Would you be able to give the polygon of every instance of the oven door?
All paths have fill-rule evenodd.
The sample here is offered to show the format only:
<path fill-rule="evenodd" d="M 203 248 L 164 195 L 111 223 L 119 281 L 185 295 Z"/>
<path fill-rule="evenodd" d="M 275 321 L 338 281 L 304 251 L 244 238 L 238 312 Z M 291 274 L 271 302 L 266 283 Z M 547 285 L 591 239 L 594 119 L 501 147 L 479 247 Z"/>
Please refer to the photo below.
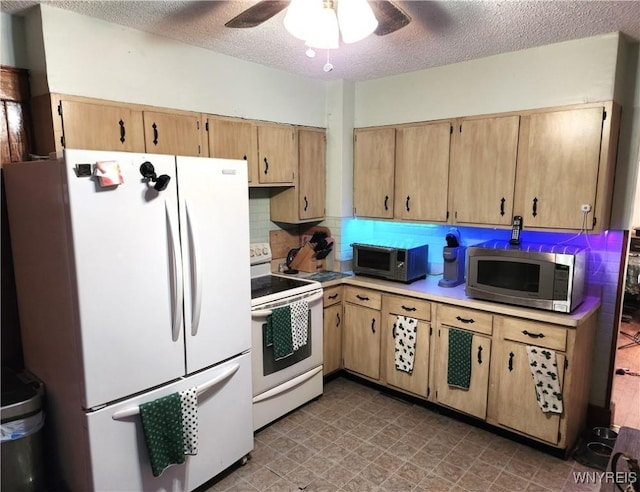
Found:
<path fill-rule="evenodd" d="M 252 310 L 252 361 L 253 383 L 253 397 L 286 382 L 314 368 L 322 365 L 323 349 L 322 289 L 288 297 L 266 304 L 255 306 Z M 267 319 L 272 313 L 274 309 L 289 306 L 295 302 L 303 299 L 307 301 L 309 309 L 307 332 L 307 343 L 294 351 L 292 355 L 276 360 L 273 344 L 267 344 L 265 334 Z"/>

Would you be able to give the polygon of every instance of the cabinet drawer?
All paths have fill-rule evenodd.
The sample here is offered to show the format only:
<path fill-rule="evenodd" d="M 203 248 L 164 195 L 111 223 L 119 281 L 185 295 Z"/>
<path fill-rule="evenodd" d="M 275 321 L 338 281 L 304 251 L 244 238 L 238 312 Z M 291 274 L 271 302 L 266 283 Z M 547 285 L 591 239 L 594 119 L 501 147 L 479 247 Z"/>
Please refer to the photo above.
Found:
<path fill-rule="evenodd" d="M 323 293 L 323 306 L 326 307 L 330 306 L 334 304 L 342 302 L 343 298 L 343 289 L 340 285 L 340 287 L 336 287 L 325 289 Z"/>
<path fill-rule="evenodd" d="M 492 327 L 493 315 L 484 312 L 452 306 L 444 305 L 438 305 L 438 319 L 439 323 L 446 325 L 480 333 L 484 333 L 490 335 L 492 334 Z"/>
<path fill-rule="evenodd" d="M 354 287 L 346 287 L 345 300 L 347 302 L 379 310 L 381 309 L 381 300 L 382 296 L 380 292 Z"/>
<path fill-rule="evenodd" d="M 413 298 L 387 295 L 384 295 L 383 302 L 385 311 L 391 314 L 399 315 L 403 315 L 422 320 L 430 321 L 431 317 L 431 304 L 430 302 Z"/>
<path fill-rule="evenodd" d="M 528 321 L 521 320 L 516 318 L 501 318 L 501 322 L 503 327 L 503 338 L 505 339 L 560 351 L 566 351 L 566 339 L 567 329 L 563 327 Z"/>

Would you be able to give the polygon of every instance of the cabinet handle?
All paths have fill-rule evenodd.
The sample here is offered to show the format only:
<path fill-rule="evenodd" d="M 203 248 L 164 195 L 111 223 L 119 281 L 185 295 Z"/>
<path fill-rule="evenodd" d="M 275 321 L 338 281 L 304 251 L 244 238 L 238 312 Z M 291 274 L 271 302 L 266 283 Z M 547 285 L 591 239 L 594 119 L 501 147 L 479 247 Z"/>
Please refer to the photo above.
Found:
<path fill-rule="evenodd" d="M 477 356 L 478 364 L 482 364 L 482 350 L 483 350 L 482 346 L 479 346 Z"/>
<path fill-rule="evenodd" d="M 523 334 L 532 338 L 544 338 L 545 336 L 544 334 L 540 333 L 531 333 L 526 330 L 523 330 L 522 332 Z"/>
<path fill-rule="evenodd" d="M 248 160 L 246 155 L 244 155 L 243 158 L 243 160 L 247 161 Z"/>
<path fill-rule="evenodd" d="M 328 299 L 332 300 L 337 298 L 338 296 L 337 292 L 336 294 L 328 296 Z"/>
<path fill-rule="evenodd" d="M 409 201 L 410 203 L 410 196 L 407 196 L 406 201 L 406 211 L 409 212 L 410 210 Z"/>
<path fill-rule="evenodd" d="M 392 338 L 395 339 L 396 337 L 396 323 L 394 323 L 392 329 Z"/>
<path fill-rule="evenodd" d="M 340 313 L 336 313 L 337 320 L 336 325 L 336 327 L 339 327 L 341 323 Z"/>
<path fill-rule="evenodd" d="M 268 172 L 269 164 L 267 159 L 265 156 L 264 161 L 265 165 L 264 174 L 266 175 Z"/>
<path fill-rule="evenodd" d="M 401 305 L 402 309 L 406 311 L 412 312 L 418 310 L 414 307 L 408 307 L 404 305 Z"/>
<path fill-rule="evenodd" d="M 475 323 L 475 320 L 472 318 L 467 319 L 465 318 L 461 318 L 460 316 L 456 316 L 456 319 L 461 322 L 467 324 L 471 324 Z"/>
<path fill-rule="evenodd" d="M 368 297 L 359 295 L 356 295 L 356 298 L 363 301 L 367 301 L 370 300 Z"/>
<path fill-rule="evenodd" d="M 501 202 L 500 207 L 500 215 L 503 216 L 505 215 L 505 202 L 506 200 L 503 196 L 500 201 Z"/>
<path fill-rule="evenodd" d="M 153 140 L 153 144 L 156 145 L 158 144 L 158 133 L 157 124 L 154 122 L 152 126 L 153 130 L 154 139 Z"/>
<path fill-rule="evenodd" d="M 304 211 L 307 211 L 308 205 L 308 201 L 306 196 L 304 196 L 304 203 L 305 203 L 304 207 Z"/>
<path fill-rule="evenodd" d="M 372 319 L 371 329 L 373 334 L 375 334 L 375 318 Z"/>
<path fill-rule="evenodd" d="M 124 145 L 125 139 L 125 125 L 123 120 L 121 119 L 119 120 L 120 132 L 120 140 Z"/>
<path fill-rule="evenodd" d="M 513 363 L 514 353 L 512 352 L 511 351 L 509 355 L 508 368 L 510 372 L 513 371 Z"/>
<path fill-rule="evenodd" d="M 538 201 L 537 197 L 534 197 L 533 201 L 532 212 L 533 217 L 536 217 L 537 215 L 537 205 Z"/>
<path fill-rule="evenodd" d="M 384 209 L 387 210 L 388 210 L 388 197 L 389 199 L 388 194 L 386 197 L 385 195 L 384 204 Z"/>

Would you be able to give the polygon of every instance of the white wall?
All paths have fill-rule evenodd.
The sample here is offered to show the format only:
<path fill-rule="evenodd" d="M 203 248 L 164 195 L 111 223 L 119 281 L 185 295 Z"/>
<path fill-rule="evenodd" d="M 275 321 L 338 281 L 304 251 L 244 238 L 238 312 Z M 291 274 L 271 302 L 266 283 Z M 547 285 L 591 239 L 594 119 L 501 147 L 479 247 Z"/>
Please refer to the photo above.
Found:
<path fill-rule="evenodd" d="M 24 20 L 20 17 L 12 16 L 4 13 L 0 13 L 0 64 L 13 67 L 24 68 L 28 66 L 24 40 L 25 36 Z"/>
<path fill-rule="evenodd" d="M 210 113 L 313 126 L 325 127 L 325 84 L 321 81 L 302 77 L 212 52 L 164 38 L 45 5 L 40 5 L 49 90 L 53 92 Z"/>

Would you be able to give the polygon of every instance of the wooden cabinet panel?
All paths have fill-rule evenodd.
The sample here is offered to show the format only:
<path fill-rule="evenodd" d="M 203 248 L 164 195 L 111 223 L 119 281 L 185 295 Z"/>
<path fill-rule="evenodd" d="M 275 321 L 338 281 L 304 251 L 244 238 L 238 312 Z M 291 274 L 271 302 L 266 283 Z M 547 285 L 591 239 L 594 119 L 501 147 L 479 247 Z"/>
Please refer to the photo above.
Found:
<path fill-rule="evenodd" d="M 376 380 L 380 377 L 380 350 L 381 316 L 380 311 L 352 304 L 346 303 L 344 307 L 344 333 L 343 358 L 344 368 Z"/>
<path fill-rule="evenodd" d="M 342 303 L 343 299 L 343 289 L 342 285 L 337 287 L 333 287 L 325 288 L 323 292 L 323 306 L 327 307 L 337 303 Z"/>
<path fill-rule="evenodd" d="M 141 112 L 131 110 L 125 107 L 110 106 L 73 101 L 62 100 L 60 104 L 63 129 L 64 147 L 72 149 L 103 150 L 138 152 L 145 152 Z"/>
<path fill-rule="evenodd" d="M 258 167 L 259 171 L 258 182 L 262 184 L 274 184 L 278 183 L 289 184 L 293 184 L 294 180 L 294 171 L 297 166 L 297 153 L 298 149 L 295 129 L 291 126 L 287 125 L 272 125 L 260 124 L 258 127 L 258 157 L 259 163 Z"/>
<path fill-rule="evenodd" d="M 416 330 L 416 340 L 412 371 L 410 373 L 397 368 L 395 363 L 397 328 L 398 314 L 387 314 L 383 335 L 386 339 L 384 344 L 385 348 L 385 378 L 387 384 L 426 398 L 428 390 L 429 370 L 430 330 L 431 326 L 429 322 L 418 320 Z"/>
<path fill-rule="evenodd" d="M 146 152 L 153 153 L 201 157 L 201 142 L 200 121 L 198 117 L 161 112 L 144 111 L 143 115 L 145 138 L 145 146 Z"/>
<path fill-rule="evenodd" d="M 384 310 L 389 313 L 407 316 L 422 320 L 429 321 L 431 318 L 431 303 L 428 301 L 402 296 L 386 295 L 386 293 L 383 297 Z"/>
<path fill-rule="evenodd" d="M 354 215 L 364 217 L 393 218 L 394 209 L 394 173 L 395 151 L 395 128 L 384 128 L 382 129 L 354 129 L 354 186 L 353 191 Z"/>
<path fill-rule="evenodd" d="M 342 360 L 342 333 L 343 311 L 342 303 L 338 303 L 324 308 L 323 331 L 324 338 L 323 343 L 323 374 L 326 375 L 340 369 Z"/>
<path fill-rule="evenodd" d="M 447 218 L 450 143 L 452 127 L 450 121 L 409 127 L 401 127 L 396 130 L 394 210 L 394 218 L 440 222 L 445 222 Z"/>
<path fill-rule="evenodd" d="M 250 184 L 257 182 L 258 166 L 257 131 L 257 127 L 254 122 L 233 120 L 211 117 L 207 117 L 207 124 L 209 152 L 210 157 L 234 159 L 242 159 L 247 160 L 249 181 Z"/>
<path fill-rule="evenodd" d="M 567 330 L 561 327 L 537 322 L 521 320 L 512 318 L 503 318 L 501 322 L 503 327 L 503 337 L 506 339 L 526 344 L 536 345 L 537 346 L 554 350 L 565 351 L 567 344 Z"/>
<path fill-rule="evenodd" d="M 2 159 L 1 163 L 10 162 L 18 162 L 28 160 L 30 151 L 30 144 L 31 140 L 30 135 L 31 123 L 28 105 L 18 102 L 6 101 L 2 101 Z"/>
<path fill-rule="evenodd" d="M 453 222 L 459 223 L 509 225 L 512 219 L 515 178 L 518 143 L 519 115 L 491 118 L 463 120 L 454 131 L 453 156 L 451 167 L 450 187 L 454 206 Z"/>
<path fill-rule="evenodd" d="M 361 288 L 352 286 L 347 286 L 345 290 L 345 301 L 350 303 L 359 305 L 364 307 L 368 307 L 377 310 L 381 310 L 382 300 L 382 294 L 379 292 Z"/>
<path fill-rule="evenodd" d="M 437 379 L 436 390 L 436 398 L 437 402 L 481 419 L 486 419 L 491 353 L 491 338 L 477 333 L 473 334 L 471 350 L 471 377 L 468 390 L 448 385 L 447 379 L 449 356 L 449 333 L 450 327 L 442 324 L 438 327 L 437 340 L 437 347 L 435 369 Z"/>
<path fill-rule="evenodd" d="M 438 322 L 445 325 L 485 334 L 492 335 L 493 315 L 485 312 L 463 308 L 456 306 L 438 305 Z"/>
<path fill-rule="evenodd" d="M 593 214 L 584 214 L 581 210 L 581 205 L 586 204 L 595 209 L 599 171 L 601 142 L 603 127 L 603 107 L 593 107 L 540 113 L 523 116 L 518 163 L 518 195 L 516 199 L 522 213 L 525 228 L 593 229 Z"/>

